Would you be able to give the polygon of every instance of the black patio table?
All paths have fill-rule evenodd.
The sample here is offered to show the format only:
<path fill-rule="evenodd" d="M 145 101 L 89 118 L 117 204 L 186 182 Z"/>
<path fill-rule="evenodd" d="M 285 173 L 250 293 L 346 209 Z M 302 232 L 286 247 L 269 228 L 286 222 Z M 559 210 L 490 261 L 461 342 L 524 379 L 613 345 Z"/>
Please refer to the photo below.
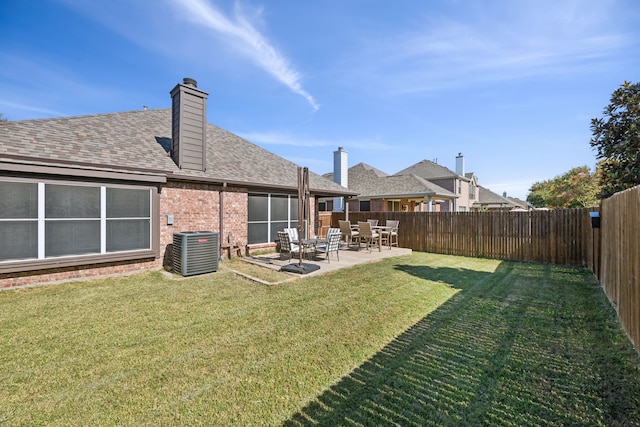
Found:
<path fill-rule="evenodd" d="M 311 253 L 315 256 L 316 249 L 317 245 L 322 244 L 327 244 L 328 240 L 325 238 L 314 238 L 310 239 L 303 239 L 292 242 L 300 246 L 303 251 L 303 254 L 307 253 Z M 308 251 L 305 249 L 313 249 Z"/>

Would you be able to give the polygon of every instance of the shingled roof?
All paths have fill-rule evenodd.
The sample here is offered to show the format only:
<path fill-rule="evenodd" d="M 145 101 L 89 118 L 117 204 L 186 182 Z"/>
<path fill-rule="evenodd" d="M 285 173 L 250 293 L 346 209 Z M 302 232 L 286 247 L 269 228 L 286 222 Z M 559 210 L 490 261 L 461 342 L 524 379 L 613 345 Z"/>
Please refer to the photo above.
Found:
<path fill-rule="evenodd" d="M 395 175 L 391 176 L 365 163 L 359 163 L 348 169 L 348 174 L 349 189 L 359 193 L 357 198 L 400 197 L 414 197 L 437 196 L 449 198 L 457 198 L 455 194 L 416 175 Z M 334 174 L 329 173 L 322 176 L 332 179 Z"/>
<path fill-rule="evenodd" d="M 432 161 L 427 160 L 423 160 L 398 172 L 393 175 L 408 175 L 412 174 L 429 180 L 448 178 L 455 178 L 459 176 L 453 171 Z M 471 180 L 473 176 L 473 173 L 466 173 L 464 178 Z"/>
<path fill-rule="evenodd" d="M 170 157 L 172 120 L 171 109 L 154 109 L 96 115 L 21 121 L 0 122 L 0 163 L 15 164 L 64 165 L 69 168 L 73 167 L 97 170 L 132 170 L 166 175 L 168 180 L 184 180 L 223 183 L 268 188 L 297 189 L 297 165 L 211 123 L 207 123 L 207 171 L 180 169 Z M 355 193 L 319 175 L 309 172 L 311 192 L 321 195 L 351 195 Z"/>
<path fill-rule="evenodd" d="M 479 186 L 479 200 L 474 203 L 474 207 L 483 208 L 497 208 L 508 209 L 521 208 L 517 204 L 499 195 L 484 187 Z"/>

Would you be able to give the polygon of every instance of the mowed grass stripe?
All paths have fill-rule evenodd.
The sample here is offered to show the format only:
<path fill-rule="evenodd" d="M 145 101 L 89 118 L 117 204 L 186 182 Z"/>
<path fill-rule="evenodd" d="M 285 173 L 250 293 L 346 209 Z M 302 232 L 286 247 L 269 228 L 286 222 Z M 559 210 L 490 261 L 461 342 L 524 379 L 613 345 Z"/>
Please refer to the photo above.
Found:
<path fill-rule="evenodd" d="M 222 269 L 218 273 L 174 281 L 156 273 L 0 293 L 0 424 L 243 425 L 312 424 L 333 425 L 366 424 L 441 425 L 488 424 L 521 425 L 611 425 L 611 421 L 628 424 L 638 420 L 638 359 L 599 288 L 587 270 L 418 253 L 273 286 L 264 286 Z"/>

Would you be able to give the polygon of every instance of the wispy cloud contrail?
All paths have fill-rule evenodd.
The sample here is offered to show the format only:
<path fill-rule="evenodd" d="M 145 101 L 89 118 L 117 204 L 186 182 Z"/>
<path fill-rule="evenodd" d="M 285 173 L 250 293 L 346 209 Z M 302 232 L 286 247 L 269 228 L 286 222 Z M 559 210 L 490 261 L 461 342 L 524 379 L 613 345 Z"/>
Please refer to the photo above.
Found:
<path fill-rule="evenodd" d="M 279 81 L 287 86 L 290 90 L 306 99 L 315 111 L 319 110 L 319 105 L 313 97 L 302 87 L 301 76 L 281 53 L 256 29 L 242 12 L 240 6 L 236 3 L 235 15 L 232 19 L 224 14 L 207 0 L 172 0 L 174 4 L 183 10 L 191 21 L 196 22 L 236 41 L 241 47 L 242 51 L 266 71 L 272 75 Z"/>

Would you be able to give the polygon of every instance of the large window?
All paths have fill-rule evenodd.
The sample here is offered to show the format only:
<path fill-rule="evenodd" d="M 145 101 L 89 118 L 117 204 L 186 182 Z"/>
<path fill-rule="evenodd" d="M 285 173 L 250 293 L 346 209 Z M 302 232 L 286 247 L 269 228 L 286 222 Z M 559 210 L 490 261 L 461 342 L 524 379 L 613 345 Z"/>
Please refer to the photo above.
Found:
<path fill-rule="evenodd" d="M 370 208 L 370 201 L 360 201 L 359 204 L 359 211 L 363 212 L 372 210 Z"/>
<path fill-rule="evenodd" d="M 281 231 L 285 228 L 293 227 L 297 227 L 298 221 L 298 214 L 297 197 L 288 195 L 266 194 L 249 194 L 248 199 L 248 244 L 274 242 L 277 237 L 277 231 Z"/>
<path fill-rule="evenodd" d="M 400 201 L 394 201 L 391 200 L 387 201 L 387 211 L 396 212 L 396 211 L 400 211 Z"/>
<path fill-rule="evenodd" d="M 0 261 L 37 260 L 66 256 L 97 255 L 126 251 L 151 250 L 152 244 L 152 190 L 148 188 L 125 188 L 113 186 L 91 186 L 37 182 L 0 181 Z"/>

